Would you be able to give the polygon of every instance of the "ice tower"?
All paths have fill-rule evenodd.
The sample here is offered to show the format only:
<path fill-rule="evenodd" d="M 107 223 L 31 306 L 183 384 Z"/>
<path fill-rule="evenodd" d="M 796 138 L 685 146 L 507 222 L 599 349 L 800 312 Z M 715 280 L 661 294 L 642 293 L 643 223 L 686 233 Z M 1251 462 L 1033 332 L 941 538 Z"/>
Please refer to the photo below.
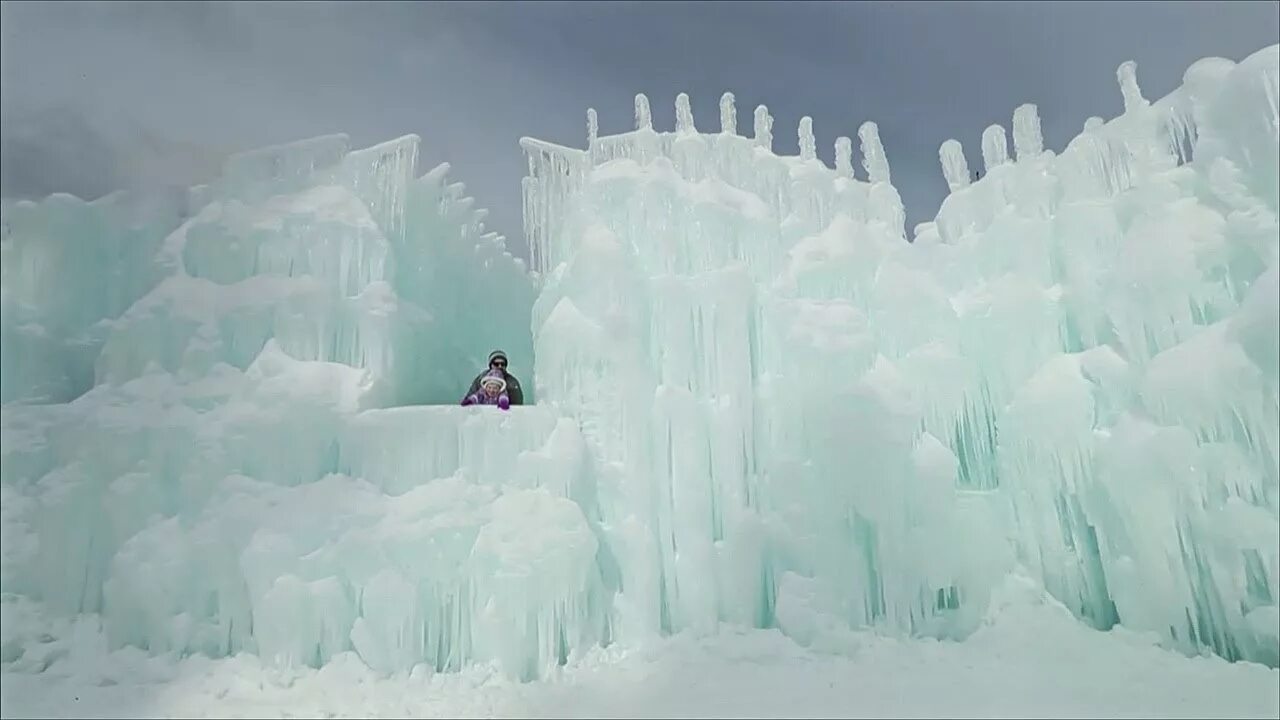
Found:
<path fill-rule="evenodd" d="M 1280 665 L 1280 230 L 1277 225 L 1280 47 L 1242 60 L 1203 59 L 1168 97 L 1146 101 L 1131 63 L 1116 72 L 1126 111 L 1108 122 L 1093 117 L 1060 154 L 1045 148 L 1035 105 L 981 135 L 981 180 L 956 139 L 938 148 L 950 193 L 935 219 L 909 232 L 878 126 L 864 123 L 834 141 L 834 170 L 825 163 L 812 119 L 799 123 L 799 157 L 778 157 L 768 108 L 754 108 L 751 138 L 739 134 L 734 96 L 722 96 L 718 130 L 699 129 L 682 93 L 673 131 L 654 129 L 648 97 L 635 97 L 635 130 L 608 136 L 589 110 L 585 150 L 525 139 L 524 219 L 531 268 L 510 256 L 444 166 L 417 177 L 417 137 L 356 151 L 339 135 L 232 157 L 219 180 L 169 205 L 116 195 L 89 204 L 64 196 L 3 206 L 3 622 L 5 668 L 38 672 L 66 649 L 48 629 L 80 613 L 100 618 L 113 645 L 219 656 L 246 650 L 279 663 L 318 666 L 347 651 L 381 673 L 495 662 L 515 678 L 538 678 L 586 648 L 732 624 L 778 628 L 803 645 L 829 645 L 852 628 L 963 639 L 985 615 L 991 590 L 1011 570 L 1031 575 L 1089 625 L 1150 631 L 1178 649 Z M 506 348 L 536 405 L 511 410 L 455 407 L 464 386 L 494 346 Z"/>
<path fill-rule="evenodd" d="M 983 179 L 974 183 L 960 142 L 943 142 L 939 160 L 951 191 L 937 216 L 905 242 L 902 207 L 875 123 L 859 126 L 864 176 L 854 177 L 850 140 L 837 140 L 834 171 L 817 159 L 812 120 L 801 119 L 798 158 L 775 156 L 768 110 L 755 109 L 755 139 L 739 137 L 732 94 L 721 99 L 721 132 L 698 132 L 681 94 L 674 133 L 654 131 L 645 96 L 636 96 L 636 130 L 604 137 L 592 118 L 586 151 L 524 140 L 531 173 L 525 181 L 526 231 L 536 267 L 546 277 L 532 317 L 542 402 L 579 422 L 595 470 L 600 530 L 618 586 L 618 637 L 734 623 L 776 625 L 803 642 L 821 641 L 819 627 L 876 626 L 900 632 L 963 636 L 976 624 L 994 580 L 1021 565 L 1088 624 L 1152 630 L 1183 649 L 1277 664 L 1279 534 L 1277 368 L 1277 49 L 1272 46 L 1239 63 L 1207 58 L 1188 69 L 1183 87 L 1155 103 L 1143 99 L 1132 62 L 1117 71 L 1126 112 L 1108 123 L 1094 122 L 1059 155 L 1044 148 L 1037 107 L 1024 104 L 1013 113 L 1011 153 L 1004 128 L 993 126 L 982 135 Z"/>

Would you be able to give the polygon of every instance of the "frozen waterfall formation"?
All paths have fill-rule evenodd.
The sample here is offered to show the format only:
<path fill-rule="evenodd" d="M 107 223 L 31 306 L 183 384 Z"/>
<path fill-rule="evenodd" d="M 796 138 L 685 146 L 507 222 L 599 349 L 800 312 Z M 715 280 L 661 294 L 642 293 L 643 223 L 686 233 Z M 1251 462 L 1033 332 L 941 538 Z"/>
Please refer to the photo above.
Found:
<path fill-rule="evenodd" d="M 1187 70 L 1182 86 L 1156 103 L 1143 99 L 1132 63 L 1118 69 L 1125 113 L 1107 123 L 1093 117 L 1060 154 L 1044 149 L 1034 105 L 1014 111 L 1011 137 L 994 125 L 980 139 L 985 174 L 974 182 L 961 144 L 949 139 L 938 151 L 950 192 L 935 220 L 905 234 L 903 209 L 874 123 L 858 129 L 864 175 L 855 172 L 852 139 L 836 140 L 834 170 L 820 160 L 811 119 L 800 122 L 800 157 L 776 156 L 768 110 L 755 109 L 753 138 L 739 136 L 732 95 L 722 97 L 719 133 L 698 132 L 685 95 L 679 96 L 675 132 L 655 132 L 645 96 L 636 96 L 636 130 L 603 137 L 590 110 L 586 151 L 525 139 L 524 210 L 533 274 L 509 257 L 439 170 L 413 180 L 414 138 L 354 153 L 337 137 L 232 158 L 220 183 L 192 192 L 193 217 L 151 208 L 144 224 L 109 200 L 87 204 L 61 198 L 4 207 L 3 605 L 6 615 L 100 613 L 112 642 L 157 652 L 256 653 L 279 662 L 318 665 L 345 651 L 386 672 L 494 662 L 516 677 L 537 678 L 588 647 L 731 623 L 777 627 L 803 645 L 848 648 L 851 628 L 962 639 L 985 618 L 991 588 L 1012 570 L 1031 574 L 1087 624 L 1146 632 L 1177 649 L 1280 665 L 1280 229 L 1277 224 L 1280 46 L 1243 60 L 1204 59 Z M 479 356 L 500 343 L 533 372 L 538 405 L 503 414 L 488 408 L 403 406 L 453 400 Z M 4 623 L 5 666 L 39 671 L 59 648 Z M 494 304 L 529 311 L 519 328 L 475 322 Z"/>

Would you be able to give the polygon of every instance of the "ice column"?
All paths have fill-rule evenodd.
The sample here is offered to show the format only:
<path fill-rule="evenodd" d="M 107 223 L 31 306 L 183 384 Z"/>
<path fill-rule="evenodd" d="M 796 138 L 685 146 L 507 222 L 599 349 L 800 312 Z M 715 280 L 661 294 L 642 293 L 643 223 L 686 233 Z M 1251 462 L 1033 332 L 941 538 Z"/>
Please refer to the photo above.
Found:
<path fill-rule="evenodd" d="M 1043 151 L 1043 141 L 1037 108 L 1035 104 L 1028 103 L 1020 106 L 1014 111 L 1013 122 L 1014 146 L 1017 159 L 1021 160 L 1033 158 L 1040 155 Z"/>
<path fill-rule="evenodd" d="M 949 139 L 940 146 L 939 154 L 944 176 L 952 193 L 965 187 L 970 184 L 969 171 L 961 144 L 956 139 Z"/>
<path fill-rule="evenodd" d="M 676 102 L 676 114 L 677 132 L 684 134 L 696 132 L 688 95 L 682 92 L 677 95 Z"/>
<path fill-rule="evenodd" d="M 652 129 L 652 120 L 649 102 L 645 95 L 643 93 L 635 95 L 635 118 L 637 130 L 643 130 Z"/>
<path fill-rule="evenodd" d="M 816 142 L 812 125 L 812 118 L 809 116 L 805 116 L 800 119 L 798 130 L 798 138 L 800 153 L 800 159 L 804 161 L 816 160 Z"/>
<path fill-rule="evenodd" d="M 869 181 L 873 183 L 890 183 L 890 171 L 884 149 L 878 134 L 878 128 L 875 122 L 867 121 L 862 124 L 858 130 L 863 156 L 863 165 L 869 175 Z"/>
<path fill-rule="evenodd" d="M 773 121 L 769 114 L 766 106 L 762 104 L 755 109 L 754 116 L 754 138 L 757 146 L 767 149 L 772 149 L 772 138 L 771 129 Z"/>
<path fill-rule="evenodd" d="M 852 178 L 854 174 L 852 162 L 852 146 L 850 138 L 843 136 L 837 138 L 835 145 L 836 168 L 837 174 L 841 177 Z"/>
<path fill-rule="evenodd" d="M 1116 73 L 1123 97 L 1124 110 L 1126 114 L 1149 106 L 1149 102 L 1143 98 L 1136 77 L 1136 63 L 1131 60 L 1123 63 L 1118 67 Z"/>
<path fill-rule="evenodd" d="M 1003 127 L 997 124 L 993 124 L 984 131 L 982 137 L 982 151 L 985 170 L 988 174 L 996 167 L 1009 161 L 1006 132 Z"/>
<path fill-rule="evenodd" d="M 720 110 L 721 132 L 725 134 L 733 135 L 737 134 L 735 100 L 734 95 L 730 92 L 725 92 L 720 99 Z"/>

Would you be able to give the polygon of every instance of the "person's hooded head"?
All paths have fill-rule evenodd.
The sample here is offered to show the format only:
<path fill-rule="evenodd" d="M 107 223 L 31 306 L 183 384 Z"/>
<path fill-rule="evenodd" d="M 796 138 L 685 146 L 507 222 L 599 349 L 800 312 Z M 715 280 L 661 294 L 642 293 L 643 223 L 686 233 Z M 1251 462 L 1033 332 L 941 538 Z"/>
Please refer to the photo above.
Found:
<path fill-rule="evenodd" d="M 491 370 L 496 369 L 504 373 L 508 365 L 508 359 L 504 351 L 500 350 L 495 350 L 489 355 L 488 362 L 488 366 Z"/>
<path fill-rule="evenodd" d="M 481 385 L 482 390 L 490 397 L 496 396 L 502 393 L 506 388 L 506 381 L 500 369 L 493 368 L 482 378 Z"/>

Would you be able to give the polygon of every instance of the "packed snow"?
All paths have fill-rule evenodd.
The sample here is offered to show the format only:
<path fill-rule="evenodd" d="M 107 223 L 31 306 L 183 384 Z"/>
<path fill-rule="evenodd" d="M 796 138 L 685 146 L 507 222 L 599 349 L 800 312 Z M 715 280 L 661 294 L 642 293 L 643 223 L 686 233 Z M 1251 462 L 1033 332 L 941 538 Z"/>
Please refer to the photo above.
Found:
<path fill-rule="evenodd" d="M 118 193 L 90 203 L 67 196 L 4 204 L 0 341 L 3 715 L 156 716 L 1065 715 L 1280 716 L 1280 112 L 1280 45 L 1242 60 L 1202 59 L 1168 97 L 1145 100 L 1132 62 L 1116 70 L 1125 112 L 1108 122 L 1093 117 L 1061 153 L 1045 148 L 1034 104 L 981 135 L 982 177 L 973 181 L 962 143 L 947 139 L 938 154 L 950 192 L 935 219 L 910 233 L 876 124 L 859 126 L 860 172 L 849 136 L 835 140 L 833 170 L 821 158 L 811 118 L 799 123 L 800 157 L 777 156 L 768 108 L 755 108 L 753 137 L 740 137 L 733 95 L 721 97 L 719 132 L 700 132 L 682 93 L 674 132 L 655 131 L 647 97 L 635 97 L 636 130 L 605 136 L 589 110 L 585 151 L 525 138 L 524 217 L 530 264 L 512 256 L 444 165 L 418 177 L 416 136 L 357 151 L 339 134 L 233 156 L 217 181 L 168 203 Z M 469 381 L 495 346 L 506 350 L 531 406 L 457 407 Z"/>
<path fill-rule="evenodd" d="M 486 665 L 438 675 L 421 664 L 406 672 L 386 674 L 373 671 L 353 652 L 340 653 L 320 669 L 280 667 L 247 654 L 225 659 L 150 657 L 131 647 L 107 654 L 105 641 L 90 620 L 60 626 L 70 640 L 51 640 L 49 654 L 63 657 L 42 674 L 4 673 L 1 711 L 7 717 L 465 717 L 871 717 L 1089 717 L 1238 718 L 1275 717 L 1280 710 L 1274 671 L 1255 665 L 1232 665 L 1217 657 L 1184 658 L 1153 646 L 1155 640 L 1119 629 L 1103 634 L 1086 627 L 1027 578 L 1012 575 L 996 588 L 991 609 L 975 633 L 962 642 L 897 639 L 867 632 L 829 628 L 821 648 L 804 649 L 777 631 L 726 628 L 714 635 L 680 634 L 658 642 L 595 649 L 540 683 L 517 683 Z"/>

